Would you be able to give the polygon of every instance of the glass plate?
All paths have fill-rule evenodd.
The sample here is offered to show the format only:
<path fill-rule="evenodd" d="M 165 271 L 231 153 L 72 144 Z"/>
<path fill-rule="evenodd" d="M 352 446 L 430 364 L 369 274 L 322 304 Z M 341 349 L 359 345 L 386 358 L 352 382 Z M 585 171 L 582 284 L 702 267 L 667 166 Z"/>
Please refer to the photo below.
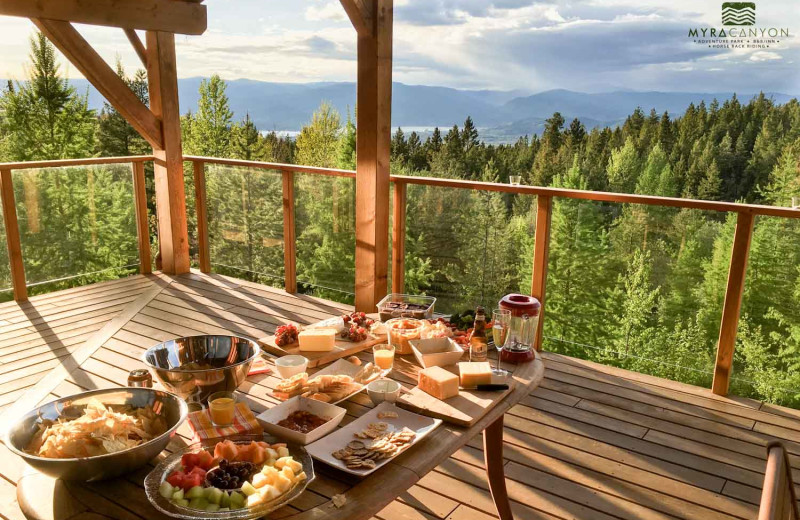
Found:
<path fill-rule="evenodd" d="M 237 510 L 218 512 L 209 512 L 181 506 L 174 504 L 159 494 L 159 487 L 169 473 L 180 467 L 182 454 L 198 451 L 201 448 L 212 448 L 222 440 L 230 440 L 237 444 L 248 444 L 252 441 L 264 441 L 272 444 L 280 442 L 277 438 L 265 435 L 241 435 L 228 437 L 224 439 L 211 439 L 190 445 L 183 449 L 170 455 L 157 465 L 146 477 L 144 483 L 147 497 L 153 506 L 161 512 L 172 517 L 190 520 L 204 519 L 245 520 L 259 518 L 289 503 L 299 496 L 315 478 L 312 458 L 303 447 L 291 444 L 286 444 L 291 456 L 302 465 L 307 477 L 305 481 L 296 485 L 276 500 L 271 502 L 266 502 L 252 508 L 245 507 Z"/>

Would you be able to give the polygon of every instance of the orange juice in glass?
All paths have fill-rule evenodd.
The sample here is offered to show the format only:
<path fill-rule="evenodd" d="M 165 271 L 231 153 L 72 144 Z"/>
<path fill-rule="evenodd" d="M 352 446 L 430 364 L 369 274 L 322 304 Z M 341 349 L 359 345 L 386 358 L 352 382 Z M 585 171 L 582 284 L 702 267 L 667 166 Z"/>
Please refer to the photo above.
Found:
<path fill-rule="evenodd" d="M 373 347 L 374 360 L 375 364 L 385 372 L 392 371 L 395 352 L 395 347 L 387 344 L 380 344 Z"/>
<path fill-rule="evenodd" d="M 213 425 L 222 427 L 229 426 L 234 423 L 235 407 L 236 402 L 233 392 L 223 391 L 212 394 L 208 399 L 209 409 Z"/>

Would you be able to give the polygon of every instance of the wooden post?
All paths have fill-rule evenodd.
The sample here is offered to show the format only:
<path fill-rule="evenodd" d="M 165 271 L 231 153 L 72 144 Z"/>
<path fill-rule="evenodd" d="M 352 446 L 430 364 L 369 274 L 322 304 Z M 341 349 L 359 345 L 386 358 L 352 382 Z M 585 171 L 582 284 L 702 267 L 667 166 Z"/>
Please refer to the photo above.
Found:
<path fill-rule="evenodd" d="M 392 241 L 392 292 L 399 293 L 404 293 L 405 253 L 406 223 L 407 185 L 403 182 L 394 182 Z"/>
<path fill-rule="evenodd" d="M 148 221 L 146 189 L 144 163 L 140 161 L 132 162 L 132 174 L 137 235 L 137 239 L 140 262 L 140 274 L 148 274 L 152 272 L 151 259 L 149 226 Z"/>
<path fill-rule="evenodd" d="M 283 183 L 283 232 L 284 254 L 284 268 L 285 290 L 290 293 L 297 293 L 296 261 L 296 238 L 295 215 L 295 197 L 294 172 L 282 171 Z"/>
<path fill-rule="evenodd" d="M 362 18 L 369 20 L 368 26 L 372 31 L 358 31 L 357 138 L 356 215 L 355 290 L 355 308 L 361 311 L 373 311 L 376 303 L 386 294 L 388 278 L 389 205 L 391 120 L 393 0 L 370 0 L 361 3 L 367 5 L 370 15 Z"/>
<path fill-rule="evenodd" d="M 198 246 L 198 253 L 200 270 L 204 273 L 211 273 L 210 256 L 210 250 L 208 228 L 205 164 L 203 161 L 193 161 L 193 172 L 195 191 L 195 202 L 197 222 Z"/>
<path fill-rule="evenodd" d="M 21 249 L 21 243 L 18 225 L 14 192 L 11 169 L 1 169 L 0 174 L 0 197 L 2 205 L 9 259 L 14 299 L 19 302 L 28 300 L 25 273 Z"/>
<path fill-rule="evenodd" d="M 536 350 L 541 351 L 543 336 L 547 271 L 549 259 L 549 250 L 552 207 L 552 196 L 537 195 L 537 206 L 535 236 L 532 276 L 531 294 L 540 301 L 541 307 L 535 346 Z"/>
<path fill-rule="evenodd" d="M 749 212 L 740 212 L 738 215 L 731 255 L 729 273 L 723 307 L 721 324 L 712 387 L 712 392 L 718 395 L 727 395 L 729 386 L 738 324 L 744 288 L 746 271 L 752 235 L 754 227 L 754 215 Z"/>
<path fill-rule="evenodd" d="M 159 238 L 162 260 L 162 270 L 169 274 L 189 273 L 190 265 L 183 170 L 180 118 L 178 98 L 174 35 L 170 33 L 151 31 L 147 31 L 148 77 L 151 111 L 161 120 L 163 148 L 153 148 L 157 214 L 158 218 Z"/>

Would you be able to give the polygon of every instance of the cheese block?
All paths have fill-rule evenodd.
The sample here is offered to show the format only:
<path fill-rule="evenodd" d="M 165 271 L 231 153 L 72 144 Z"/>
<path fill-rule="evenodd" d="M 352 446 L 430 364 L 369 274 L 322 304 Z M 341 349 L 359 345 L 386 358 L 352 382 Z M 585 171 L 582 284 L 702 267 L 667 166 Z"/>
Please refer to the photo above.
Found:
<path fill-rule="evenodd" d="M 459 362 L 460 383 L 462 388 L 473 388 L 479 385 L 491 384 L 492 380 L 492 374 L 489 362 Z"/>
<path fill-rule="evenodd" d="M 299 332 L 298 336 L 299 348 L 300 351 L 330 351 L 334 349 L 335 344 L 336 330 L 332 329 L 309 329 Z"/>
<path fill-rule="evenodd" d="M 421 370 L 419 373 L 418 385 L 420 389 L 438 399 L 443 400 L 459 395 L 459 378 L 454 374 L 438 366 L 434 366 Z"/>

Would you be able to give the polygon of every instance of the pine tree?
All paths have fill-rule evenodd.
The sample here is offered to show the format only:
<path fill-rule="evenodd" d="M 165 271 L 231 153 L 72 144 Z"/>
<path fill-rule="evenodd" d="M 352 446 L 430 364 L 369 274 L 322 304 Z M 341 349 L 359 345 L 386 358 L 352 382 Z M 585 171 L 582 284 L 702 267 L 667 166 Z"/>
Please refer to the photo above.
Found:
<path fill-rule="evenodd" d="M 630 193 L 634 191 L 640 173 L 641 163 L 632 138 L 628 136 L 623 147 L 617 150 L 612 151 L 607 170 L 609 185 L 612 191 L 623 193 Z"/>
<path fill-rule="evenodd" d="M 341 119 L 339 114 L 329 102 L 323 102 L 313 115 L 310 123 L 303 127 L 296 140 L 296 152 L 295 159 L 298 164 L 331 168 L 337 167 L 339 142 L 341 130 Z"/>
<path fill-rule="evenodd" d="M 247 113 L 244 121 L 238 124 L 233 125 L 231 129 L 230 142 L 230 152 L 232 157 L 247 160 L 256 160 L 265 161 L 269 160 L 266 144 L 257 128 Z"/>
<path fill-rule="evenodd" d="M 94 148 L 95 114 L 88 107 L 88 94 L 80 95 L 60 74 L 60 65 L 56 62 L 56 50 L 43 34 L 38 32 L 31 38 L 30 71 L 28 81 L 16 85 L 5 92 L 0 107 L 3 114 L 0 130 L 5 137 L 5 148 L 9 160 L 24 161 L 86 157 Z"/>
<path fill-rule="evenodd" d="M 151 147 L 147 142 L 108 101 L 104 101 L 103 108 L 99 116 L 96 136 L 98 151 L 101 156 L 119 156 L 142 155 L 151 153 Z M 140 69 L 130 79 L 125 73 L 122 63 L 118 61 L 117 66 L 117 73 L 144 105 L 149 104 L 149 95 L 146 72 Z"/>
<path fill-rule="evenodd" d="M 184 150 L 185 154 L 218 157 L 229 157 L 231 150 L 230 144 L 233 116 L 226 93 L 226 83 L 216 74 L 209 79 L 202 81 L 199 88 L 200 98 L 198 102 L 198 112 L 190 119 L 191 123 L 187 129 L 187 134 L 184 140 Z"/>

